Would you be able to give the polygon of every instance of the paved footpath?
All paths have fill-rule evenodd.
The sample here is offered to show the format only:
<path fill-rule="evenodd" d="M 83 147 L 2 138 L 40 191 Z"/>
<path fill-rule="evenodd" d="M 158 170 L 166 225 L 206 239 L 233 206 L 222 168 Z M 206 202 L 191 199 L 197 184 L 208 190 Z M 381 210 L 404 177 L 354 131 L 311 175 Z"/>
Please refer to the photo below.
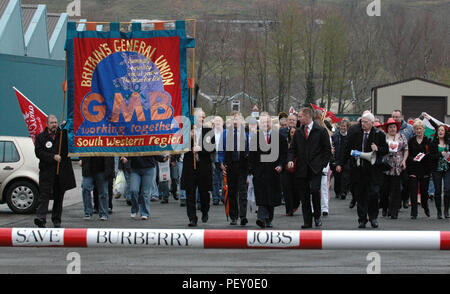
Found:
<path fill-rule="evenodd" d="M 394 250 L 319 250 L 239 249 L 163 248 L 21 248 L 3 247 L 0 251 L 0 273 L 66 273 L 70 262 L 69 253 L 76 252 L 80 257 L 81 273 L 131 273 L 224 274 L 258 274 L 337 273 L 349 273 L 366 274 L 375 253 L 379 262 L 380 273 L 450 273 L 450 251 Z M 83 220 L 83 206 L 81 200 L 81 169 L 75 168 L 78 187 L 67 193 L 63 216 L 63 228 L 114 228 L 147 229 L 191 229 L 187 227 L 186 207 L 180 207 L 179 202 L 170 197 L 168 205 L 151 201 L 151 218 L 146 221 L 130 219 L 130 208 L 122 198 L 113 201 L 114 209 L 108 221 L 100 221 L 96 215 L 93 220 Z M 420 208 L 418 220 L 411 220 L 409 216 L 410 210 L 402 209 L 397 220 L 379 217 L 380 228 L 376 231 L 387 230 L 450 231 L 450 220 L 437 220 L 434 202 L 430 202 L 431 217 L 427 218 Z M 348 208 L 350 199 L 342 200 L 336 199 L 332 193 L 329 216 L 323 218 L 322 230 L 357 230 L 357 221 L 356 208 Z M 209 221 L 204 225 L 200 220 L 197 229 L 218 229 L 257 230 L 255 213 L 248 211 L 249 223 L 245 227 L 228 225 L 223 205 L 211 206 Z M 33 227 L 33 215 L 13 215 L 5 205 L 0 205 L 0 227 L 6 228 Z M 284 206 L 280 206 L 275 211 L 274 225 L 273 230 L 299 230 L 302 223 L 302 217 L 298 211 L 293 217 L 286 217 Z M 202 212 L 198 211 L 199 219 Z M 366 228 L 370 231 L 376 229 Z"/>

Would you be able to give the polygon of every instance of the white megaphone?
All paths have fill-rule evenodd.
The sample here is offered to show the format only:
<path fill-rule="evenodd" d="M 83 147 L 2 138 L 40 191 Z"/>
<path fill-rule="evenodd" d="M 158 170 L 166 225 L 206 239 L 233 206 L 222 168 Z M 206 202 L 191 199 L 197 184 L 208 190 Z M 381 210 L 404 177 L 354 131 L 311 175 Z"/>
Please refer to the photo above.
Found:
<path fill-rule="evenodd" d="M 369 152 L 363 152 L 356 150 L 352 150 L 351 152 L 351 156 L 356 158 L 357 164 L 357 166 L 360 166 L 360 159 L 363 159 L 368 161 L 372 164 L 370 165 L 374 165 L 376 161 L 376 153 L 375 151 Z"/>

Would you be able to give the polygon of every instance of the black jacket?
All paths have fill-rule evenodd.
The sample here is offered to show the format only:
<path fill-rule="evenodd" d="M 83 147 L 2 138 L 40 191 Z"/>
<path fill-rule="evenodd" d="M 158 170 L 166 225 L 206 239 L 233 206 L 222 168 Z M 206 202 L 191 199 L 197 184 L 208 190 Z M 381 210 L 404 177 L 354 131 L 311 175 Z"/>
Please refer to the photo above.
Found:
<path fill-rule="evenodd" d="M 131 161 L 131 168 L 134 169 L 152 168 L 156 167 L 157 163 L 158 162 L 162 162 L 164 158 L 164 156 L 156 155 L 158 156 L 139 156 L 131 157 L 127 158 Z"/>
<path fill-rule="evenodd" d="M 419 145 L 416 139 L 416 136 L 413 136 L 408 142 L 408 148 L 409 154 L 406 163 L 407 171 L 409 175 L 424 176 L 430 175 L 432 171 L 433 167 L 433 162 L 432 157 L 430 154 L 430 150 L 431 140 L 425 136 Z M 424 158 L 419 162 L 413 160 L 421 152 L 425 154 Z"/>
<path fill-rule="evenodd" d="M 429 153 L 430 159 L 430 167 L 432 172 L 435 171 L 436 171 L 438 162 L 442 157 L 442 154 L 438 151 L 439 139 L 438 137 L 435 137 L 430 144 L 429 150 L 430 154 Z M 446 143 L 449 147 L 450 145 L 449 139 L 446 135 L 445 140 L 445 145 Z"/>
<path fill-rule="evenodd" d="M 267 149 L 260 146 L 267 143 L 262 143 L 261 140 L 264 140 L 264 135 L 253 134 L 251 138 L 249 157 L 250 170 L 253 175 L 253 182 L 256 204 L 259 206 L 269 206 L 273 207 L 281 205 L 281 187 L 280 174 L 276 172 L 275 167 L 280 166 L 284 170 L 286 164 L 287 148 L 287 144 L 285 138 L 275 131 L 272 131 L 269 141 L 270 144 L 275 136 L 279 136 L 279 142 L 278 146 L 279 153 L 275 160 L 271 162 L 264 162 L 261 158 L 262 155 L 271 154 L 272 150 L 261 151 Z"/>
<path fill-rule="evenodd" d="M 239 170 L 248 170 L 249 146 L 249 136 L 245 129 L 241 127 L 240 134 L 240 141 L 237 142 L 243 142 L 240 144 L 243 148 L 237 150 L 243 150 L 239 152 Z M 224 157 L 223 164 L 229 167 L 231 166 L 233 159 L 233 151 L 227 150 L 227 141 L 230 145 L 232 141 L 233 143 L 234 129 L 227 129 L 223 132 L 222 141 L 219 147 L 223 150 Z"/>
<path fill-rule="evenodd" d="M 282 134 L 283 138 L 284 136 L 286 140 L 289 140 L 289 136 L 290 128 L 288 127 L 284 128 L 280 128 L 279 132 L 281 136 Z"/>
<path fill-rule="evenodd" d="M 344 155 L 345 149 L 345 147 L 347 143 L 349 135 L 344 136 L 339 132 L 341 131 L 338 131 L 333 135 L 332 140 L 335 151 L 335 160 L 334 164 L 335 166 L 340 165 L 342 166 L 342 159 Z"/>
<path fill-rule="evenodd" d="M 59 170 L 59 175 L 57 175 L 57 163 L 54 159 L 54 155 L 59 154 L 59 146 L 61 130 L 58 128 L 55 138 L 54 140 L 48 132 L 48 127 L 43 132 L 36 136 L 35 153 L 39 160 L 39 188 L 41 197 L 48 197 L 48 199 L 54 199 L 53 190 L 55 180 L 58 179 L 60 190 L 63 192 L 72 189 L 76 187 L 76 183 L 71 161 L 68 156 L 67 130 L 63 131 L 61 154 L 61 160 Z"/>
<path fill-rule="evenodd" d="M 373 127 L 371 129 L 364 149 L 368 152 L 371 148 L 373 142 L 378 148 L 378 152 L 376 153 L 377 159 L 376 163 L 373 165 L 365 163 L 358 167 L 355 158 L 351 157 L 351 151 L 353 150 L 362 151 L 362 145 L 364 134 L 362 128 L 355 129 L 349 136 L 342 159 L 342 165 L 344 165 L 348 162 L 350 162 L 351 172 L 351 180 L 354 184 L 360 182 L 361 175 L 369 176 L 377 184 L 381 184 L 383 180 L 382 168 L 381 164 L 383 156 L 389 153 L 389 148 L 386 142 L 386 138 L 383 132 Z M 363 158 L 361 161 L 365 161 Z"/>
<path fill-rule="evenodd" d="M 199 162 L 196 162 L 196 166 L 197 170 L 200 174 L 201 182 L 200 180 L 199 190 L 204 191 L 212 191 L 212 167 L 211 154 L 215 151 L 208 151 L 204 148 L 198 153 L 199 157 Z M 181 180 L 181 189 L 187 191 L 194 189 L 194 157 L 192 150 L 184 154 L 183 165 Z M 211 128 L 202 128 L 202 138 L 203 142 L 211 142 L 211 144 L 215 144 L 215 140 L 214 133 Z M 194 145 L 191 137 L 191 150 Z"/>
<path fill-rule="evenodd" d="M 295 133 L 288 154 L 288 162 L 293 161 L 297 158 L 296 170 L 295 173 L 296 177 L 307 177 L 308 167 L 316 174 L 320 174 L 330 161 L 331 157 L 331 149 L 330 138 L 327 130 L 314 122 L 311 130 L 308 136 L 308 139 L 306 139 L 304 127 L 298 128 Z"/>
<path fill-rule="evenodd" d="M 82 161 L 82 177 L 91 177 L 97 172 L 104 172 L 107 179 L 115 177 L 115 165 L 113 157 L 83 157 L 79 159 L 83 160 Z"/>

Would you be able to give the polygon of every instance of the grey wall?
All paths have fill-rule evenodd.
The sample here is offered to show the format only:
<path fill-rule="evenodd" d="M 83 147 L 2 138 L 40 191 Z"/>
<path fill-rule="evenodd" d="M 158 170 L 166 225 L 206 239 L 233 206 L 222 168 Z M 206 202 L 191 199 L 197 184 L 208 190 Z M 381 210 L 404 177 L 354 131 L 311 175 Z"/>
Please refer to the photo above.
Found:
<path fill-rule="evenodd" d="M 62 85 L 64 78 L 65 61 L 60 61 L 28 57 L 0 54 L 0 135 L 25 136 L 29 135 L 24 121 L 14 90 L 12 89 L 13 85 L 29 99 L 47 114 L 54 114 L 60 119 L 62 114 L 64 95 L 63 97 Z"/>

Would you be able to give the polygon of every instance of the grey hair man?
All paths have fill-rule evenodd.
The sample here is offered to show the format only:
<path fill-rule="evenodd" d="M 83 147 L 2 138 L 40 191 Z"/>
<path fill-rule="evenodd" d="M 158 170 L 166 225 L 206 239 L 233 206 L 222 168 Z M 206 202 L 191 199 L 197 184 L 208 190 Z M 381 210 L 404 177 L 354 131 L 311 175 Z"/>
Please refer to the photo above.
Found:
<path fill-rule="evenodd" d="M 54 199 L 51 219 L 55 228 L 61 227 L 61 221 L 64 193 L 68 190 L 72 189 L 76 187 L 76 183 L 71 161 L 68 156 L 67 136 L 67 132 L 61 130 L 58 126 L 58 121 L 57 117 L 53 115 L 49 115 L 47 119 L 47 126 L 45 130 L 36 136 L 35 153 L 39 161 L 39 185 L 40 195 L 34 222 L 38 227 L 46 227 L 46 217 L 48 210 L 49 201 Z M 61 151 L 59 147 L 61 143 Z"/>
<path fill-rule="evenodd" d="M 365 152 L 376 152 L 377 162 L 380 162 L 382 157 L 388 153 L 388 147 L 386 141 L 385 134 L 373 127 L 375 119 L 374 115 L 369 112 L 365 112 L 361 118 L 361 128 L 348 135 L 349 137 L 348 142 L 346 145 L 341 164 L 344 165 L 350 160 L 352 187 L 353 185 L 352 195 L 354 192 L 357 204 L 357 208 L 359 228 L 365 228 L 368 221 L 370 221 L 372 227 L 375 228 L 379 227 L 377 219 L 378 215 L 378 205 L 383 177 L 382 171 L 377 163 L 373 164 L 366 160 L 360 158 L 360 165 L 356 164 L 358 158 L 351 156 L 352 151 Z"/>

